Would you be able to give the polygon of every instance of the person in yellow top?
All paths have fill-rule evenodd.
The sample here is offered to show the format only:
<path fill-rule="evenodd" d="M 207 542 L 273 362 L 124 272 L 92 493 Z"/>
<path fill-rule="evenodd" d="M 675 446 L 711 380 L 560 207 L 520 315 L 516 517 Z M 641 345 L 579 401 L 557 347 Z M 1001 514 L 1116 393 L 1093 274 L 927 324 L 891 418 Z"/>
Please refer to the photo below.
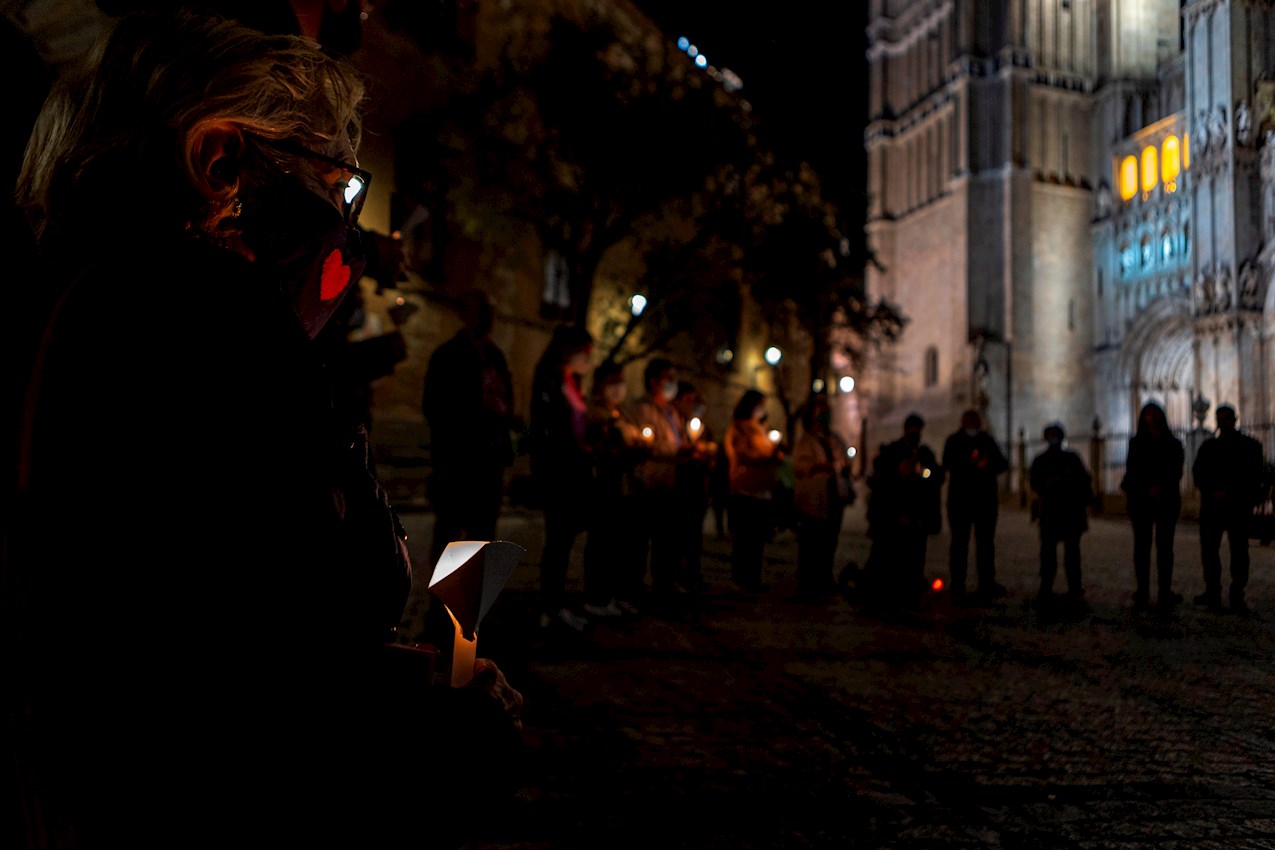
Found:
<path fill-rule="evenodd" d="M 770 537 L 773 522 L 772 495 L 784 454 L 766 427 L 766 396 L 758 390 L 750 389 L 745 392 L 736 406 L 725 436 L 726 451 L 729 467 L 730 495 L 729 511 L 732 540 L 731 568 L 733 581 L 747 593 L 756 593 L 766 589 L 761 580 L 764 548 Z"/>

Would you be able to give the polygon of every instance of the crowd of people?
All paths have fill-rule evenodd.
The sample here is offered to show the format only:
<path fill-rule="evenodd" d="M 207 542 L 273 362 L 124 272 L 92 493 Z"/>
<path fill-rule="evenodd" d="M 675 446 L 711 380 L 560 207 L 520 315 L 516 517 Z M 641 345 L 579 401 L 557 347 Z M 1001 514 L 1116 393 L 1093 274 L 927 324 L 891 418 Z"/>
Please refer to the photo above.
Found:
<path fill-rule="evenodd" d="M 584 328 L 566 323 L 555 329 L 534 370 L 525 443 L 538 502 L 544 511 L 545 539 L 539 558 L 540 626 L 582 631 L 592 622 L 676 606 L 678 598 L 706 590 L 702 567 L 705 523 L 711 506 L 719 512 L 719 531 L 729 519 L 732 582 L 745 593 L 762 593 L 764 553 L 778 526 L 794 528 L 801 554 L 797 578 L 800 596 L 815 600 L 835 595 L 834 557 L 844 511 L 855 499 L 848 446 L 831 430 L 831 408 L 825 395 L 815 394 L 803 406 L 800 433 L 791 447 L 768 422 L 768 397 L 757 388 L 743 391 L 720 438 L 708 421 L 704 397 L 667 358 L 656 357 L 644 364 L 641 395 L 630 400 L 623 370 L 610 358 L 594 366 L 594 340 Z M 489 535 L 502 492 L 499 470 L 466 479 L 465 488 L 482 487 L 485 498 L 471 499 L 450 480 L 449 468 L 476 460 L 503 468 L 513 460 L 507 451 L 484 453 L 472 443 L 483 429 L 473 423 L 504 421 L 495 431 L 516 428 L 507 398 L 508 370 L 484 380 L 474 368 L 455 369 L 454 350 L 464 350 L 470 359 L 491 347 L 486 321 L 475 335 L 472 321 L 434 354 L 425 380 L 424 411 L 430 426 L 434 470 L 428 489 L 436 514 L 434 553 L 464 533 Z M 583 603 L 568 601 L 566 582 L 572 551 L 583 540 Z M 781 470 L 791 470 L 791 512 L 780 515 Z M 445 405 L 433 401 L 443 380 L 465 382 L 468 389 L 447 391 Z M 474 520 L 455 522 L 449 513 L 459 500 L 471 505 Z M 487 387 L 499 385 L 501 402 L 493 409 Z M 429 639 L 448 640 L 441 621 Z M 491 305 L 480 295 L 474 296 L 487 312 Z M 488 362 L 504 363 L 491 353 Z"/>
<path fill-rule="evenodd" d="M 941 532 L 941 491 L 947 481 L 950 595 L 957 604 L 981 605 L 1004 597 L 1008 590 L 996 580 L 994 540 L 1000 496 L 997 478 L 1010 467 L 995 440 L 984 429 L 978 411 L 965 411 L 959 429 L 947 438 L 940 460 L 922 438 L 924 419 L 914 413 L 905 419 L 903 437 L 881 447 L 872 464 L 868 517 L 872 546 L 868 564 L 854 584 L 868 602 L 904 607 L 917 607 L 929 591 L 924 574 L 928 536 Z M 1204 589 L 1193 602 L 1216 612 L 1223 609 L 1220 545 L 1223 535 L 1228 536 L 1230 561 L 1229 609 L 1240 614 L 1249 611 L 1245 597 L 1249 568 L 1248 540 L 1254 509 L 1264 497 L 1264 455 L 1259 441 L 1237 430 L 1237 414 L 1229 404 L 1216 409 L 1218 433 L 1201 444 L 1191 469 L 1200 493 L 1200 539 Z M 1170 610 L 1184 598 L 1173 587 L 1175 533 L 1182 508 L 1182 484 L 1186 455 L 1182 442 L 1173 434 L 1163 408 L 1152 401 L 1141 409 L 1135 434 L 1128 441 L 1126 470 L 1121 482 L 1133 534 L 1133 607 Z M 1028 478 L 1033 497 L 1031 518 L 1038 523 L 1040 544 L 1038 606 L 1084 600 L 1081 546 L 1094 496 L 1092 476 L 1079 455 L 1065 446 L 1065 431 L 1061 423 L 1051 423 L 1042 430 L 1046 448 L 1031 460 Z M 977 585 L 967 589 L 968 560 L 971 531 L 975 540 Z M 1058 546 L 1062 546 L 1066 591 L 1055 594 Z M 1151 596 L 1151 551 L 1155 546 L 1156 596 Z"/>

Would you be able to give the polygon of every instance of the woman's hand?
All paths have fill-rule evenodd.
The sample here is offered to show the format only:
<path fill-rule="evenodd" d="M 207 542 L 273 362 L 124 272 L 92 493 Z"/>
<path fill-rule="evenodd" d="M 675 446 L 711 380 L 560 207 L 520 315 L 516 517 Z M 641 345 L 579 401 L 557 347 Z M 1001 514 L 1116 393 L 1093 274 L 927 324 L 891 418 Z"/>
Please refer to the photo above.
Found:
<path fill-rule="evenodd" d="M 522 731 L 521 713 L 524 701 L 521 693 L 512 687 L 494 661 L 484 658 L 477 658 L 475 662 L 475 674 L 468 687 L 475 687 L 487 693 L 499 702 L 518 730 Z"/>

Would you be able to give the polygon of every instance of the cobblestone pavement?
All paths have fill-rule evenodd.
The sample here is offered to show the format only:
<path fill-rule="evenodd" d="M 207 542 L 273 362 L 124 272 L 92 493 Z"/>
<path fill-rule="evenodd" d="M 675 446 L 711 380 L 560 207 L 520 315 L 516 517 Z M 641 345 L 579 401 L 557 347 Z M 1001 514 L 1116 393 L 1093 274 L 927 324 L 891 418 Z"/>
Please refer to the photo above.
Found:
<path fill-rule="evenodd" d="M 675 614 L 594 627 L 582 637 L 538 629 L 535 601 L 541 525 L 535 512 L 510 513 L 501 520 L 500 537 L 526 545 L 528 554 L 483 626 L 479 653 L 496 659 L 524 694 L 527 753 L 522 789 L 514 805 L 483 825 L 478 848 L 977 848 L 1275 848 L 1275 699 L 1275 549 L 1252 544 L 1251 616 L 1208 613 L 1189 604 L 1201 587 L 1196 527 L 1179 526 L 1175 587 L 1188 601 L 1170 614 L 1132 612 L 1131 532 L 1121 518 L 1097 518 L 1082 542 L 1088 607 L 1066 616 L 1043 617 L 1027 602 L 1036 589 L 1037 531 L 1021 510 L 1003 511 L 998 532 L 998 575 L 1012 592 L 1003 605 L 955 610 L 942 596 L 913 618 L 876 618 L 841 597 L 823 606 L 793 600 L 795 543 L 786 531 L 768 548 L 767 593 L 747 598 L 728 582 L 728 544 L 708 532 L 705 569 L 711 589 Z M 862 505 L 848 515 L 838 559 L 866 560 Z M 405 517 L 419 568 L 429 539 L 429 514 Z M 945 579 L 947 536 L 930 538 L 929 573 Z M 423 597 L 417 588 L 403 625 L 406 634 L 421 623 Z M 580 590 L 579 544 L 570 574 L 571 590 Z"/>

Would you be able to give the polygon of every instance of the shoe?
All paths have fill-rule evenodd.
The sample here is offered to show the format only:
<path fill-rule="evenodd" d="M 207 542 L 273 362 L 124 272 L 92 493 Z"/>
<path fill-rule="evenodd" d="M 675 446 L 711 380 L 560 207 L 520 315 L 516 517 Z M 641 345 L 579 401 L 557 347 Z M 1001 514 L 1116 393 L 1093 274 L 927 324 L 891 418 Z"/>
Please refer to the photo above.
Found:
<path fill-rule="evenodd" d="M 625 612 L 617 605 L 619 604 L 613 598 L 604 605 L 598 605 L 586 603 L 582 606 L 585 613 L 592 616 L 600 618 L 617 617 L 622 616 Z"/>
<path fill-rule="evenodd" d="M 578 615 L 566 608 L 563 608 L 558 611 L 557 618 L 562 624 L 573 631 L 580 632 L 584 631 L 588 624 L 588 620 Z"/>
<path fill-rule="evenodd" d="M 575 632 L 583 632 L 588 624 L 588 620 L 563 607 L 554 616 L 544 612 L 540 615 L 539 624 L 542 629 L 546 629 L 554 625 L 561 625 Z"/>
<path fill-rule="evenodd" d="M 1217 610 L 1222 608 L 1222 602 L 1220 594 L 1213 594 L 1206 591 L 1194 597 L 1193 602 L 1195 605 L 1205 607 L 1211 610 Z"/>

